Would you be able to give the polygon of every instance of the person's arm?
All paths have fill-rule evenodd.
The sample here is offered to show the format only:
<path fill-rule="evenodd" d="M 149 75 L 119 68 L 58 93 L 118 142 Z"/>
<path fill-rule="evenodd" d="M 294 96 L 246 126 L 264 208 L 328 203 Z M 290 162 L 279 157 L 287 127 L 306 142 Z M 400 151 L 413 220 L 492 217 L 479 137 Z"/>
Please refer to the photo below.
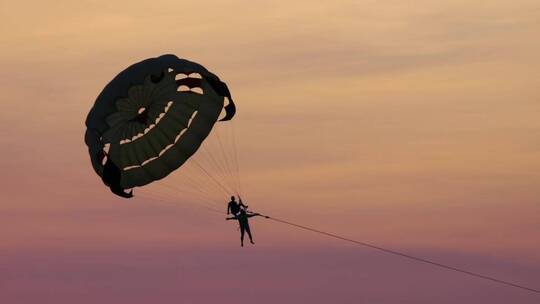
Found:
<path fill-rule="evenodd" d="M 231 214 L 230 213 L 230 206 L 231 208 L 230 204 L 230 202 L 227 206 L 227 215 Z"/>
<path fill-rule="evenodd" d="M 243 206 L 246 210 L 248 207 L 248 206 L 243 204 L 241 197 L 239 195 L 239 200 L 240 206 Z"/>

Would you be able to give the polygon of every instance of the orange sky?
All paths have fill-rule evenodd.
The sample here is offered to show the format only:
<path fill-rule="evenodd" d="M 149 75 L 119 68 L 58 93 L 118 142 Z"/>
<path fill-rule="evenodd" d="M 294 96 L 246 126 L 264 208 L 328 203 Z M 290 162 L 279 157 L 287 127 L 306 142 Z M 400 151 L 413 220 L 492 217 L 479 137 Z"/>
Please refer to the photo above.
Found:
<path fill-rule="evenodd" d="M 228 83 L 239 109 L 236 123 L 242 180 L 252 208 L 350 237 L 425 255 L 440 253 L 451 261 L 454 254 L 472 257 L 456 261 L 474 270 L 476 256 L 516 262 L 510 270 L 485 269 L 492 274 L 540 285 L 540 267 L 540 172 L 540 58 L 540 4 L 535 0 L 475 2 L 465 1 L 419 1 L 409 4 L 399 1 L 296 1 L 292 4 L 281 1 L 191 1 L 106 1 L 0 2 L 0 86 L 2 90 L 0 169 L 3 198 L 0 204 L 0 259 L 0 266 L 19 274 L 18 267 L 39 252 L 61 257 L 75 249 L 99 259 L 101 252 L 146 249 L 192 248 L 194 256 L 210 252 L 238 252 L 235 226 L 179 197 L 174 205 L 145 201 L 144 195 L 130 202 L 113 197 L 92 170 L 83 139 L 86 115 L 103 86 L 127 65 L 168 52 L 201 63 Z M 272 250 L 325 252 L 328 248 L 344 249 L 334 241 L 257 219 L 254 223 L 259 256 Z M 11 303 L 31 303 L 19 298 L 23 286 L 39 286 L 39 271 L 28 270 L 27 280 L 0 275 L 0 292 L 4 282 Z M 515 294 L 501 287 L 492 299 L 473 299 L 509 301 Z M 367 299 L 393 302 L 374 289 L 365 292 Z M 417 303 L 430 303 L 413 292 L 405 296 Z M 71 292 L 96 283 L 90 277 Z M 66 259 L 60 258 L 54 261 L 63 269 Z M 197 303 L 211 300 L 197 300 L 197 292 L 189 299 Z M 122 259 L 107 255 L 113 265 Z M 35 297 L 48 293 L 36 287 Z M 521 303 L 533 303 L 532 298 L 523 297 Z M 113 290 L 123 302 L 121 290 Z M 536 272 L 519 272 L 532 267 Z M 256 267 L 245 262 L 246 270 Z M 430 283 L 429 275 L 419 276 Z M 248 271 L 255 278 L 266 279 Z"/>

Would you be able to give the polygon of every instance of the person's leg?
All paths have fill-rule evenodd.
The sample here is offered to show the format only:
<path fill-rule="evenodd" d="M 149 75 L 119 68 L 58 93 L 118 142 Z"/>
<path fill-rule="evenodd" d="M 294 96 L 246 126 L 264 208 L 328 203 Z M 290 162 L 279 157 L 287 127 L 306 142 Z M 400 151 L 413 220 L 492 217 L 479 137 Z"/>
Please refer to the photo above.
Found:
<path fill-rule="evenodd" d="M 246 225 L 245 229 L 248 234 L 248 236 L 250 240 L 251 243 L 254 244 L 252 237 L 252 236 L 249 225 Z"/>
<path fill-rule="evenodd" d="M 245 230 L 242 224 L 240 224 L 241 241 L 241 246 L 243 246 L 243 243 Z"/>

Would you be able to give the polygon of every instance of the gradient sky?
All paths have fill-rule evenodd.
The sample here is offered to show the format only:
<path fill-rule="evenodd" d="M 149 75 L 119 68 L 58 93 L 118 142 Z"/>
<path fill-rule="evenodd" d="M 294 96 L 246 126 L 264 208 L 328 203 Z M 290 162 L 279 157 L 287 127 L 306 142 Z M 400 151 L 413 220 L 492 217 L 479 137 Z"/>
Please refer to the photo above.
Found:
<path fill-rule="evenodd" d="M 251 301 L 266 303 L 539 303 L 537 295 L 427 266 L 260 219 L 251 222 L 257 245 L 240 249 L 235 225 L 181 196 L 153 202 L 152 195 L 137 188 L 135 200 L 127 201 L 114 197 L 93 172 L 83 140 L 86 115 L 103 86 L 124 67 L 143 59 L 169 53 L 202 63 L 228 83 L 239 108 L 236 124 L 243 190 L 252 208 L 292 221 L 540 289 L 540 27 L 540 3 L 536 0 L 492 1 L 359 1 L 187 1 L 0 1 L 0 86 L 2 90 L 0 118 L 0 182 L 3 198 L 0 202 L 0 302 L 5 303 L 234 303 Z"/>

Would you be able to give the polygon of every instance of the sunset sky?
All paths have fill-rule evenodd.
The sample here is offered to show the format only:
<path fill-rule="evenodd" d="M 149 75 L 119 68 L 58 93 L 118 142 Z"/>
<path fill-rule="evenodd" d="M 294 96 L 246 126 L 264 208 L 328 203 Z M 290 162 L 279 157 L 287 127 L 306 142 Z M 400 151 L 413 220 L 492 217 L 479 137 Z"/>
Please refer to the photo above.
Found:
<path fill-rule="evenodd" d="M 235 224 L 224 220 L 225 214 L 210 213 L 190 198 L 137 188 L 131 201 L 115 197 L 92 170 L 84 138 L 86 116 L 100 91 L 117 73 L 135 62 L 169 53 L 200 63 L 226 81 L 239 108 L 235 123 L 243 194 L 251 209 L 293 222 L 540 289 L 540 25 L 540 4 L 537 0 L 471 1 L 87 1 L 4 1 L 0 2 L 0 86 L 2 90 L 0 118 L 0 183 L 3 197 L 0 201 L 0 303 L 43 303 L 241 303 L 252 301 L 259 303 L 539 303 L 540 295 L 425 265 L 259 218 L 251 222 L 256 244 L 240 248 Z"/>

